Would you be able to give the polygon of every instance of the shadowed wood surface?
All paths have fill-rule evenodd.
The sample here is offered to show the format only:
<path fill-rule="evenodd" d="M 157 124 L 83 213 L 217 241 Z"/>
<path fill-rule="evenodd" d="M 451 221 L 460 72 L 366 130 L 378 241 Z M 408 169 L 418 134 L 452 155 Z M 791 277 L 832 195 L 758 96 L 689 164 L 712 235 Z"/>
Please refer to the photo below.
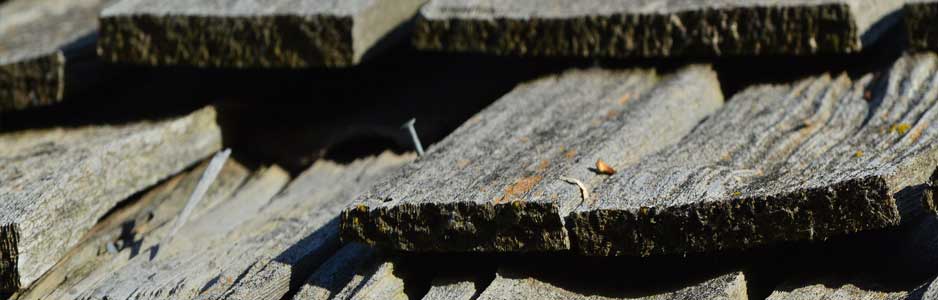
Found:
<path fill-rule="evenodd" d="M 66 82 L 67 72 L 66 68 L 72 64 L 72 59 L 86 59 L 83 54 L 94 48 L 94 40 L 98 26 L 97 17 L 101 9 L 109 0 L 14 0 L 5 2 L 0 1 L 0 111 L 19 110 L 30 107 L 51 105 L 62 100 L 66 93 L 66 85 L 77 84 L 73 82 Z M 90 73 L 82 78 L 68 78 L 82 81 L 91 79 Z"/>
<path fill-rule="evenodd" d="M 886 30 L 899 22 L 897 11 L 904 2 L 900 0 L 732 0 L 708 1 L 686 0 L 651 0 L 629 1 L 603 0 L 575 1 L 552 0 L 544 1 L 487 0 L 433 0 L 422 8 L 415 29 L 414 44 L 420 49 L 487 53 L 508 55 L 602 57 L 632 57 L 750 55 L 807 55 L 819 53 L 854 53 L 876 40 Z"/>
<path fill-rule="evenodd" d="M 593 255 L 644 255 L 711 251 L 746 248 L 775 241 L 824 240 L 836 235 L 898 225 L 902 215 L 909 215 L 927 208 L 919 199 L 897 202 L 896 194 L 926 183 L 938 161 L 938 151 L 934 142 L 938 127 L 933 125 L 938 113 L 935 69 L 938 58 L 933 54 L 901 57 L 883 76 L 865 75 L 854 82 L 845 76 L 817 76 L 793 84 L 755 86 L 739 93 L 722 109 L 701 124 L 681 142 L 613 175 L 593 191 L 597 200 L 577 208 L 568 219 L 580 252 Z"/>
<path fill-rule="evenodd" d="M 248 192 L 239 200 L 241 194 L 208 212 L 197 220 L 190 220 L 170 243 L 148 249 L 149 255 L 141 255 L 131 260 L 127 265 L 91 286 L 65 298 L 90 299 L 160 299 L 168 297 L 176 299 L 276 299 L 286 295 L 293 281 L 301 282 L 339 248 L 336 216 L 353 196 L 369 186 L 372 181 L 412 159 L 408 156 L 384 154 L 378 157 L 360 160 L 345 166 L 329 162 L 318 162 L 295 180 L 282 192 L 271 199 L 276 191 L 268 184 L 258 185 L 265 193 Z"/>
<path fill-rule="evenodd" d="M 151 65 L 190 65 L 206 67 L 285 67 L 298 68 L 315 66 L 342 67 L 358 64 L 362 59 L 399 38 L 395 30 L 410 19 L 425 0 L 318 0 L 310 1 L 288 0 L 222 0 L 200 1 L 178 0 L 155 1 L 139 0 L 121 0 L 103 11 L 101 17 L 101 38 L 98 46 L 99 52 L 104 60 Z"/>
<path fill-rule="evenodd" d="M 938 27 L 936 21 L 938 18 L 938 1 L 932 0 L 910 0 L 905 4 L 904 11 L 904 20 L 910 47 L 917 50 L 938 49 Z"/>
<path fill-rule="evenodd" d="M 562 217 L 583 202 L 580 188 L 561 179 L 570 176 L 593 186 L 606 179 L 607 175 L 597 175 L 587 169 L 600 157 L 615 168 L 623 168 L 638 161 L 642 157 L 680 139 L 702 119 L 721 105 L 723 99 L 714 72 L 705 66 L 691 66 L 663 78 L 650 71 L 571 70 L 560 75 L 546 77 L 520 86 L 474 117 L 441 142 L 431 147 L 426 155 L 380 183 L 342 213 L 343 238 L 405 250 L 428 251 L 521 251 L 569 249 L 569 241 Z"/>
<path fill-rule="evenodd" d="M 627 299 L 660 300 L 697 299 L 732 300 L 747 300 L 746 281 L 742 272 L 734 272 L 716 277 L 694 285 L 667 292 L 653 293 L 646 295 L 632 295 L 614 296 L 587 294 L 568 290 L 530 276 L 510 270 L 503 269 L 499 271 L 492 283 L 485 289 L 477 299 L 481 300 L 512 299 L 540 299 L 559 300 L 563 299 L 578 300 L 598 300 Z"/>
<path fill-rule="evenodd" d="M 181 117 L 157 121 L 147 121 L 123 125 L 108 125 L 19 131 L 0 135 L 0 242 L 0 288 L 15 289 L 29 285 L 66 254 L 69 249 L 77 244 L 94 223 L 120 201 L 170 175 L 174 174 L 221 147 L 221 135 L 215 119 L 215 109 L 208 107 Z"/>
<path fill-rule="evenodd" d="M 25 290 L 17 293 L 17 300 L 38 299 L 64 299 L 63 294 L 70 290 L 80 289 L 81 284 L 101 277 L 117 269 L 145 250 L 164 237 L 167 232 L 161 228 L 171 225 L 185 205 L 200 179 L 208 163 L 203 163 L 197 167 L 174 177 L 153 188 L 128 205 L 112 213 L 93 227 L 83 239 L 81 243 L 77 245 L 49 271 Z M 219 174 L 215 182 L 208 190 L 202 201 L 193 211 L 191 217 L 197 218 L 210 208 L 228 199 L 241 185 L 250 173 L 245 167 L 233 160 L 229 160 Z"/>
<path fill-rule="evenodd" d="M 357 243 L 351 243 L 344 246 L 318 268 L 310 277 L 306 279 L 293 299 L 298 300 L 314 300 L 347 299 L 353 294 L 355 290 L 369 274 L 364 274 L 369 266 L 376 265 L 376 252 L 373 248 Z"/>

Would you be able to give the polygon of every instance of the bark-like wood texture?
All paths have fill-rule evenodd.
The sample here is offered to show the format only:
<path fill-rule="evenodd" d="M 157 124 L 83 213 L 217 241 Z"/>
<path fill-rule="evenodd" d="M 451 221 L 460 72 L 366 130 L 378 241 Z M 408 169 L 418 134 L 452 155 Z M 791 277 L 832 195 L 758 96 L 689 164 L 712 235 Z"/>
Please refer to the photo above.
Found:
<path fill-rule="evenodd" d="M 102 12 L 101 21 L 102 27 L 98 50 L 103 58 L 110 61 L 154 65 L 190 65 L 208 67 L 287 67 L 296 68 L 316 66 L 341 67 L 358 64 L 364 58 L 398 37 L 395 31 L 412 18 L 425 0 L 320 0 L 309 1 L 289 0 L 222 0 L 200 1 L 176 0 L 159 1 L 137 0 L 122 0 Z"/>
<path fill-rule="evenodd" d="M 935 26 L 938 19 L 938 1 L 932 0 L 909 0 L 904 7 L 904 19 L 909 43 L 911 48 L 918 50 L 938 49 L 938 26 Z"/>
<path fill-rule="evenodd" d="M 698 125 L 695 121 L 708 114 L 720 102 L 700 68 L 682 71 L 649 90 L 621 81 L 610 91 L 600 83 L 617 77 L 609 73 L 584 81 L 573 78 L 596 73 L 573 72 L 520 87 L 478 115 L 412 165 L 363 196 L 343 213 L 342 229 L 344 238 L 398 249 L 418 251 L 517 251 L 570 249 L 589 255 L 659 255 L 742 249 L 778 241 L 825 240 L 833 236 L 898 225 L 903 215 L 935 208 L 920 198 L 902 202 L 895 195 L 925 183 L 938 162 L 936 144 L 935 71 L 938 60 L 933 53 L 901 57 L 883 76 L 865 75 L 853 81 L 845 75 L 812 77 L 789 84 L 755 86 L 738 93 L 728 104 Z M 589 169 L 600 158 L 619 171 L 613 175 L 597 175 Z M 622 107 L 602 118 L 606 101 L 632 94 Z M 577 93 L 563 93 L 571 85 Z"/>
<path fill-rule="evenodd" d="M 0 135 L 0 235 L 0 289 L 16 289 L 27 286 L 60 260 L 71 247 L 76 245 L 97 220 L 121 200 L 179 171 L 220 148 L 221 138 L 214 108 L 208 107 L 184 116 L 158 121 L 147 121 L 123 125 L 109 125 L 64 129 L 29 130 Z"/>
<path fill-rule="evenodd" d="M 59 102 L 64 98 L 67 84 L 67 67 L 72 64 L 72 60 L 85 58 L 83 54 L 94 48 L 94 41 L 98 25 L 97 16 L 101 9 L 109 0 L 14 0 L 0 4 L 0 111 L 20 110 L 24 108 L 49 105 Z"/>
<path fill-rule="evenodd" d="M 599 157 L 615 168 L 623 168 L 638 161 L 643 156 L 676 142 L 722 104 L 723 98 L 714 72 L 705 66 L 691 66 L 663 78 L 650 71 L 574 70 L 523 84 L 470 120 L 445 139 L 428 150 L 427 154 L 390 177 L 362 196 L 342 214 L 343 238 L 405 250 L 470 251 L 519 251 L 567 249 L 571 246 L 562 217 L 583 203 L 581 189 L 561 178 L 575 178 L 590 186 L 598 184 L 609 176 L 593 174 L 589 169 Z"/>
<path fill-rule="evenodd" d="M 601 57 L 636 57 L 747 55 L 806 55 L 818 53 L 854 53 L 876 40 L 883 32 L 900 21 L 897 13 L 904 1 L 898 0 L 734 0 L 707 1 L 689 0 L 649 0 L 629 1 L 607 0 L 572 1 L 554 0 L 545 1 L 487 0 L 433 0 L 421 9 L 414 35 L 414 44 L 421 49 L 488 53 L 506 55 Z"/>
<path fill-rule="evenodd" d="M 263 192 L 239 192 L 234 199 L 222 203 L 196 220 L 190 220 L 170 242 L 146 249 L 148 254 L 137 256 L 120 269 L 85 288 L 59 299 L 279 299 L 288 293 L 292 280 L 297 284 L 307 277 L 336 252 L 339 247 L 336 216 L 354 196 L 370 186 L 371 182 L 413 158 L 382 153 L 379 157 L 360 160 L 347 165 L 340 165 L 330 162 L 319 162 L 302 174 L 274 198 L 269 184 L 258 185 Z"/>
<path fill-rule="evenodd" d="M 162 240 L 169 231 L 166 227 L 172 226 L 194 190 L 208 164 L 207 161 L 196 168 L 167 180 L 144 194 L 130 204 L 110 214 L 93 228 L 80 244 L 71 249 L 67 256 L 27 289 L 18 293 L 16 300 L 66 299 L 69 292 L 78 290 L 118 269 L 136 256 L 148 254 L 145 250 Z M 281 182 L 271 193 L 275 193 L 288 180 L 284 171 L 274 168 L 260 170 L 241 188 L 249 174 L 247 169 L 233 160 L 229 160 L 219 174 L 215 182 L 210 186 L 202 200 L 193 210 L 190 219 L 196 219 L 209 209 L 228 200 L 239 189 L 243 194 L 245 190 L 250 190 L 256 181 L 266 182 L 279 176 Z"/>
<path fill-rule="evenodd" d="M 672 291 L 658 292 L 648 294 L 624 295 L 601 295 L 569 290 L 524 274 L 503 269 L 499 271 L 495 279 L 481 294 L 477 299 L 482 300 L 542 299 L 559 300 L 563 299 L 576 300 L 608 300 L 619 299 L 664 300 L 695 299 L 736 300 L 744 300 L 748 299 L 745 277 L 742 272 L 733 272 L 712 278 L 700 283 Z"/>

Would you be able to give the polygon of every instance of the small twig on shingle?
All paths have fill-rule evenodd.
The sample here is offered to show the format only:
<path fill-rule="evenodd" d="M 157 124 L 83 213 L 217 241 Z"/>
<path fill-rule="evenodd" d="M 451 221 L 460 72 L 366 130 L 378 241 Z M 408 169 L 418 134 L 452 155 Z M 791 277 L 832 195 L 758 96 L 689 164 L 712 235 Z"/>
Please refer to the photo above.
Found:
<path fill-rule="evenodd" d="M 560 179 L 568 183 L 577 185 L 579 188 L 581 193 L 582 199 L 582 200 L 581 204 L 587 201 L 590 197 L 589 191 L 586 185 L 581 181 L 577 179 L 568 177 L 561 176 Z"/>

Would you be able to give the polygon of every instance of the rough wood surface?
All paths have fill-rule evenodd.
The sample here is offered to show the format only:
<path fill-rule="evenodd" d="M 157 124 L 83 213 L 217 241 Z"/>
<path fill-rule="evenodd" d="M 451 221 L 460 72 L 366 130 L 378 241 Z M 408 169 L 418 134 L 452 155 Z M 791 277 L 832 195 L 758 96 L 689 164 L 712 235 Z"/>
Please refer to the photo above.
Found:
<path fill-rule="evenodd" d="M 123 0 L 103 11 L 101 17 L 101 38 L 98 46 L 99 52 L 105 60 L 154 65 L 187 65 L 221 67 L 290 67 L 294 68 L 316 66 L 340 67 L 358 64 L 366 56 L 396 38 L 395 30 L 410 19 L 426 0 L 318 0 L 310 1 L 288 0 L 222 0 L 200 1 L 176 0 L 157 1 L 137 0 Z"/>
<path fill-rule="evenodd" d="M 588 171 L 599 157 L 617 169 L 637 162 L 640 158 L 680 139 L 702 119 L 720 106 L 723 98 L 714 72 L 704 66 L 691 66 L 663 78 L 650 71 L 571 70 L 563 74 L 543 78 L 520 86 L 470 120 L 445 139 L 428 150 L 427 154 L 380 183 L 342 213 L 342 230 L 344 238 L 406 250 L 429 251 L 520 251 L 568 249 L 570 244 L 562 217 L 583 202 L 579 188 L 562 180 L 563 176 L 577 178 L 590 185 L 598 184 L 609 177 Z"/>
<path fill-rule="evenodd" d="M 215 119 L 215 109 L 208 107 L 181 117 L 158 121 L 148 121 L 122 125 L 93 126 L 67 129 L 60 128 L 22 131 L 0 135 L 0 239 L 0 289 L 16 289 L 27 286 L 63 257 L 72 246 L 76 245 L 97 220 L 121 200 L 190 165 L 220 148 L 221 135 Z"/>
<path fill-rule="evenodd" d="M 166 245 L 160 245 L 153 258 L 144 255 L 137 257 L 105 279 L 69 298 L 90 299 L 219 299 L 277 299 L 283 297 L 291 287 L 306 278 L 339 247 L 336 216 L 355 194 L 368 187 L 372 181 L 411 159 L 407 156 L 384 154 L 378 157 L 361 160 L 344 166 L 329 162 L 318 162 L 295 180 L 282 192 L 272 199 L 271 189 L 264 189 L 264 193 L 248 193 L 245 199 L 228 201 L 199 218 L 184 225 L 179 236 Z"/>
<path fill-rule="evenodd" d="M 884 31 L 899 22 L 898 11 L 904 1 L 898 0 L 733 0 L 709 1 L 687 0 L 644 0 L 636 1 L 594 0 L 573 2 L 560 0 L 538 1 L 495 0 L 432 0 L 421 10 L 415 30 L 414 43 L 419 48 L 425 49 L 491 53 L 505 55 L 562 56 L 594 57 L 756 55 L 803 55 L 819 53 L 854 53 L 876 40 Z"/>
<path fill-rule="evenodd" d="M 422 299 L 425 300 L 473 300 L 477 295 L 476 282 L 471 278 L 438 278 L 433 281 L 430 289 Z"/>
<path fill-rule="evenodd" d="M 396 267 L 399 264 L 393 260 L 388 260 L 384 261 L 380 261 L 366 269 L 364 274 L 368 274 L 361 283 L 354 288 L 354 293 L 347 298 L 349 300 L 408 300 L 409 298 L 405 291 L 404 279 L 397 274 Z M 337 300 L 342 298 L 333 298 Z"/>
<path fill-rule="evenodd" d="M 866 300 L 915 300 L 936 299 L 919 297 L 926 287 L 920 287 L 910 291 L 900 290 L 892 290 L 881 287 L 866 281 L 859 281 L 857 282 L 826 282 L 813 284 L 805 286 L 783 286 L 772 292 L 772 294 L 766 300 L 837 300 L 841 299 Z"/>
<path fill-rule="evenodd" d="M 746 248 L 775 241 L 806 240 L 825 240 L 832 236 L 898 225 L 902 216 L 928 207 L 919 200 L 897 202 L 896 195 L 916 186 L 925 184 L 938 162 L 938 149 L 933 141 L 938 133 L 935 83 L 938 60 L 934 54 L 901 57 L 884 76 L 865 75 L 853 83 L 846 75 L 813 77 L 792 84 L 755 86 L 739 93 L 721 110 L 701 124 L 681 142 L 613 175 L 600 186 L 594 186 L 595 201 L 579 207 L 570 215 L 568 223 L 581 252 L 593 255 L 643 255 L 697 252 Z"/>
<path fill-rule="evenodd" d="M 0 4 L 0 111 L 18 110 L 30 107 L 50 105 L 60 101 L 64 98 L 66 89 L 67 65 L 71 65 L 71 60 L 85 58 L 81 54 L 94 47 L 94 41 L 98 25 L 97 16 L 101 9 L 109 0 L 15 0 Z"/>
<path fill-rule="evenodd" d="M 540 299 L 551 300 L 597 300 L 630 299 L 655 300 L 702 299 L 727 300 L 744 300 L 748 299 L 745 277 L 742 272 L 733 272 L 712 278 L 697 284 L 672 291 L 643 294 L 605 295 L 586 293 L 569 290 L 524 274 L 502 269 L 498 273 L 495 279 L 481 294 L 477 299 L 482 300 Z"/>
<path fill-rule="evenodd" d="M 905 4 L 904 11 L 904 20 L 910 47 L 917 50 L 938 49 L 938 26 L 935 26 L 938 18 L 938 1 L 932 0 L 910 0 Z"/>
<path fill-rule="evenodd" d="M 162 239 L 165 231 L 159 229 L 172 223 L 186 203 L 208 164 L 204 163 L 199 166 L 182 174 L 177 175 L 153 188 L 128 205 L 110 214 L 93 227 L 80 243 L 71 249 L 65 257 L 26 290 L 17 293 L 16 300 L 64 299 L 62 294 L 70 290 L 80 289 L 80 284 L 108 273 L 118 268 L 134 257 L 143 253 L 146 246 Z M 192 216 L 196 218 L 208 209 L 228 199 L 235 190 L 239 188 L 250 172 L 234 160 L 229 160 L 221 171 L 215 183 L 210 187 L 202 201 L 192 212 Z"/>
<path fill-rule="evenodd" d="M 297 300 L 311 300 L 348 299 L 362 282 L 368 274 L 364 274 L 366 266 L 376 265 L 376 252 L 373 248 L 357 243 L 351 243 L 346 245 L 324 263 L 303 283 L 298 292 L 292 299 Z"/>

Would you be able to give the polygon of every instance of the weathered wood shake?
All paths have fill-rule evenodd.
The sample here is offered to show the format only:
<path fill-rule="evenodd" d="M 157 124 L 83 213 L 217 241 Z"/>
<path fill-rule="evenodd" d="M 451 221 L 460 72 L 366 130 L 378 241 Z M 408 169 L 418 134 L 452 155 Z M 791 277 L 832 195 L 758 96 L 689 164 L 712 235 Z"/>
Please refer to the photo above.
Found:
<path fill-rule="evenodd" d="M 414 15 L 424 0 L 316 0 L 310 1 L 288 0 L 222 0 L 200 1 L 176 0 L 157 1 L 137 0 L 122 0 L 102 12 L 101 19 L 102 27 L 98 50 L 103 59 L 111 61 L 153 65 L 186 65 L 220 67 L 288 67 L 295 68 L 317 66 L 340 67 L 358 64 L 362 59 L 399 37 L 395 32 Z"/>
<path fill-rule="evenodd" d="M 898 225 L 903 215 L 911 215 L 935 207 L 922 202 L 922 198 L 898 199 L 898 194 L 926 183 L 938 161 L 938 145 L 934 140 L 938 135 L 935 79 L 938 60 L 934 54 L 902 57 L 883 76 L 866 75 L 853 82 L 845 75 L 812 77 L 793 84 L 756 86 L 742 91 L 679 143 L 613 175 L 600 186 L 594 186 L 595 201 L 580 206 L 569 216 L 568 225 L 581 253 L 593 255 L 634 255 L 675 254 L 745 248 L 776 241 L 824 240 L 833 236 Z"/>
<path fill-rule="evenodd" d="M 119 269 L 64 295 L 60 299 L 236 299 L 279 299 L 285 296 L 291 288 L 291 282 L 297 284 L 314 272 L 339 249 L 336 215 L 358 193 L 376 179 L 410 160 L 409 156 L 384 154 L 378 157 L 360 160 L 345 166 L 323 161 L 317 163 L 292 182 L 281 192 L 276 193 L 285 181 L 282 175 L 246 184 L 233 198 L 214 207 L 197 220 L 192 220 L 179 231 L 179 236 L 166 243 L 147 248 L 146 255 L 136 256 Z"/>
<path fill-rule="evenodd" d="M 433 0 L 421 9 L 415 31 L 414 44 L 421 49 L 493 53 L 507 55 L 605 57 L 631 57 L 753 55 L 779 54 L 802 55 L 821 53 L 855 53 L 876 40 L 899 21 L 898 10 L 904 1 L 898 0 L 736 0 L 712 1 L 686 0 L 651 0 L 629 1 L 607 0 L 571 1 L 555 0 L 541 1 L 491 0 Z"/>
<path fill-rule="evenodd" d="M 221 134 L 216 122 L 214 108 L 204 108 L 189 115 L 172 119 L 121 125 L 94 126 L 68 129 L 30 130 L 0 135 L 0 246 L 0 288 L 10 290 L 29 285 L 67 253 L 98 220 L 119 201 L 179 171 L 220 148 Z"/>
<path fill-rule="evenodd" d="M 652 85 L 636 86 L 628 76 L 580 71 L 523 85 L 477 116 L 396 176 L 382 183 L 343 212 L 343 238 L 410 251 L 517 251 L 573 249 L 582 254 L 603 256 L 681 254 L 746 248 L 779 241 L 824 240 L 833 236 L 898 225 L 903 217 L 934 210 L 934 203 L 896 196 L 924 185 L 938 162 L 936 86 L 936 54 L 904 56 L 881 76 L 865 75 L 852 82 L 846 75 L 813 77 L 790 84 L 753 86 L 737 94 L 728 104 L 698 125 L 697 121 L 717 107 L 720 98 L 702 68 L 685 69 L 649 90 Z M 601 159 L 618 172 L 601 176 L 592 166 Z M 633 95 L 620 109 L 603 105 L 621 95 Z"/>
<path fill-rule="evenodd" d="M 574 70 L 523 84 L 470 120 L 441 142 L 431 147 L 426 155 L 381 182 L 342 213 L 343 238 L 405 250 L 426 251 L 525 251 L 570 249 L 570 243 L 563 217 L 578 206 L 591 201 L 575 182 L 580 181 L 586 189 L 609 178 L 588 170 L 600 158 L 615 168 L 624 168 L 639 161 L 643 156 L 675 143 L 724 102 L 715 73 L 706 66 L 690 66 L 660 79 L 653 71 Z"/>
<path fill-rule="evenodd" d="M 137 199 L 129 199 L 130 204 L 120 208 L 95 225 L 85 238 L 50 270 L 26 289 L 17 292 L 16 300 L 69 299 L 66 295 L 82 290 L 90 284 L 108 276 L 125 265 L 136 256 L 150 254 L 147 250 L 165 238 L 199 182 L 208 164 L 204 163 L 199 166 L 167 180 L 143 194 Z M 212 207 L 225 202 L 237 191 L 241 193 L 252 189 L 256 182 L 268 182 L 277 175 L 276 168 L 260 170 L 245 185 L 245 180 L 250 174 L 245 167 L 233 160 L 229 160 L 203 198 L 190 215 L 190 219 L 198 218 Z M 271 193 L 275 193 L 288 180 L 280 169 L 281 184 Z"/>
<path fill-rule="evenodd" d="M 13 0 L 6 2 L 0 1 L 0 111 L 18 110 L 30 107 L 50 105 L 63 100 L 67 85 L 77 84 L 66 80 L 68 73 L 67 66 L 72 66 L 74 60 L 93 58 L 94 40 L 98 26 L 97 17 L 102 7 L 108 0 Z M 87 75 L 82 81 L 89 79 Z"/>
<path fill-rule="evenodd" d="M 708 279 L 703 282 L 680 288 L 674 291 L 643 293 L 634 293 L 623 295 L 600 295 L 569 290 L 521 272 L 504 269 L 499 271 L 496 278 L 481 294 L 477 299 L 482 300 L 494 300 L 501 299 L 508 300 L 541 299 L 600 300 L 671 300 L 694 299 L 733 300 L 748 300 L 745 276 L 742 272 L 733 272 Z"/>

